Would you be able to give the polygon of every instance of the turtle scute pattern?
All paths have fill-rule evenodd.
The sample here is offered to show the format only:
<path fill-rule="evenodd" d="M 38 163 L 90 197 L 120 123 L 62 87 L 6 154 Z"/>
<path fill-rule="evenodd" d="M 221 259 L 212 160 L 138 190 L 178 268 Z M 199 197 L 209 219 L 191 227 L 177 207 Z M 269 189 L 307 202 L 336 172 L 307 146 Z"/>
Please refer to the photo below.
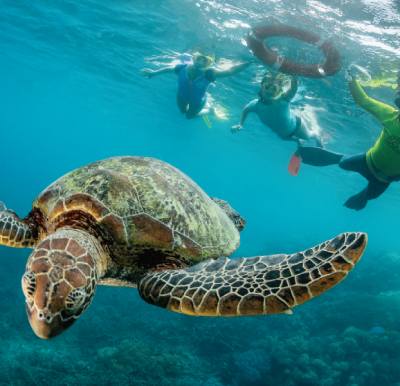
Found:
<path fill-rule="evenodd" d="M 36 234 L 28 225 L 21 222 L 19 218 L 12 212 L 7 210 L 3 210 L 5 211 L 0 211 L 0 245 L 6 245 L 12 247 L 32 247 L 36 242 Z"/>
<path fill-rule="evenodd" d="M 70 313 L 62 307 L 67 295 L 74 289 L 85 288 L 85 298 L 90 299 L 93 297 L 98 277 L 96 266 L 93 256 L 97 254 L 94 244 L 75 241 L 76 232 L 71 230 L 63 230 L 55 234 L 40 242 L 28 261 L 25 274 L 23 280 L 34 281 L 35 283 L 36 291 L 32 291 L 34 298 L 27 296 L 27 306 L 30 312 L 34 310 L 52 320 L 58 316 L 64 321 L 78 318 L 91 302 L 88 301 L 83 302 L 84 305 L 78 313 Z"/>
<path fill-rule="evenodd" d="M 89 214 L 111 234 L 114 240 L 121 244 L 132 245 L 160 250 L 174 251 L 194 260 L 231 254 L 239 245 L 239 234 L 227 215 L 189 178 L 171 165 L 152 158 L 140 157 L 116 157 L 93 163 L 73 171 L 55 182 L 40 195 L 34 205 L 42 210 L 50 221 L 56 222 L 69 211 L 80 210 Z"/>
<path fill-rule="evenodd" d="M 366 245 L 366 235 L 362 233 L 344 233 L 311 249 L 290 255 L 283 254 L 236 259 L 222 258 L 201 263 L 187 269 L 150 273 L 142 279 L 139 285 L 140 294 L 148 302 L 174 311 L 192 315 L 209 316 L 226 316 L 268 314 L 290 312 L 290 309 L 324 292 L 342 280 L 353 267 L 362 254 Z"/>

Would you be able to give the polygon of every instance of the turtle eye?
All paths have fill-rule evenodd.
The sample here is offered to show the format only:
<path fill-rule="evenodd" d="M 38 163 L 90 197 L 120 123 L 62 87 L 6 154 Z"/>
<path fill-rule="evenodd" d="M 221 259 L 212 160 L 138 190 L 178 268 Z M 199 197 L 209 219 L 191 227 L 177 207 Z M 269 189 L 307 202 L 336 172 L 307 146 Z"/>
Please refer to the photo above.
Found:
<path fill-rule="evenodd" d="M 73 289 L 69 294 L 66 299 L 65 301 L 65 305 L 66 309 L 70 311 L 74 311 L 80 308 L 84 302 L 86 296 L 86 292 L 82 289 Z"/>
<path fill-rule="evenodd" d="M 34 273 L 30 271 L 28 271 L 23 275 L 22 280 L 22 286 L 23 292 L 26 298 L 32 298 L 34 294 L 36 286 L 36 278 Z"/>

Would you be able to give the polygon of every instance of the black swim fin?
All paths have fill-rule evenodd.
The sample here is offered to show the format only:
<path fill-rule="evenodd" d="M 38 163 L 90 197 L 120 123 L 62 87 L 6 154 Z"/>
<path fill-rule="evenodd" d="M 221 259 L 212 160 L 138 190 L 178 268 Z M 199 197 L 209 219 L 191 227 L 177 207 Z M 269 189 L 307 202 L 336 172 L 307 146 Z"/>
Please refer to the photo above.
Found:
<path fill-rule="evenodd" d="M 323 149 L 319 147 L 314 147 L 300 146 L 297 151 L 297 155 L 301 157 L 303 163 L 315 166 L 325 166 L 337 164 L 340 162 L 343 157 L 343 154 L 333 152 Z"/>

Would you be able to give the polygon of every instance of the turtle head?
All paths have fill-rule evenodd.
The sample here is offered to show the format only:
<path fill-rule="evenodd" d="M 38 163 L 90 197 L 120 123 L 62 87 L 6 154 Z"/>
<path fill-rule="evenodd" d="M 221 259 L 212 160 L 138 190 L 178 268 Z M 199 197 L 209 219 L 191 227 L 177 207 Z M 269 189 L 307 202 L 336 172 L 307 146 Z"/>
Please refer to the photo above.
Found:
<path fill-rule="evenodd" d="M 215 197 L 211 199 L 221 208 L 234 224 L 238 231 L 242 231 L 244 228 L 246 224 L 246 220 L 241 216 L 239 212 L 234 209 L 227 201 L 217 198 L 216 199 Z"/>
<path fill-rule="evenodd" d="M 68 229 L 62 229 L 41 241 L 29 258 L 25 272 L 22 278 L 22 288 L 25 296 L 28 319 L 33 330 L 38 337 L 45 339 L 51 338 L 61 333 L 75 322 L 90 304 L 93 298 L 99 272 L 99 262 L 101 255 L 99 245 L 94 237 L 83 231 Z"/>

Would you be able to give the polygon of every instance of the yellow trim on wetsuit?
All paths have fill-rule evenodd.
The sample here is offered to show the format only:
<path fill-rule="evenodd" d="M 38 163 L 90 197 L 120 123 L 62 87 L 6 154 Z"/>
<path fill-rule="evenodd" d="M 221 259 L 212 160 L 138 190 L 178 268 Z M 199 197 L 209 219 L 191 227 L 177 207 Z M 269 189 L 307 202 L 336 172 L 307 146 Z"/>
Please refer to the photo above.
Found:
<path fill-rule="evenodd" d="M 376 117 L 383 127 L 382 131 L 375 143 L 373 147 L 368 150 L 366 159 L 370 170 L 378 180 L 385 182 L 389 182 L 400 176 L 400 127 L 399 110 L 389 105 L 372 98 L 367 95 L 360 84 L 357 80 L 352 80 L 349 85 L 352 95 L 356 103 L 361 107 Z"/>

